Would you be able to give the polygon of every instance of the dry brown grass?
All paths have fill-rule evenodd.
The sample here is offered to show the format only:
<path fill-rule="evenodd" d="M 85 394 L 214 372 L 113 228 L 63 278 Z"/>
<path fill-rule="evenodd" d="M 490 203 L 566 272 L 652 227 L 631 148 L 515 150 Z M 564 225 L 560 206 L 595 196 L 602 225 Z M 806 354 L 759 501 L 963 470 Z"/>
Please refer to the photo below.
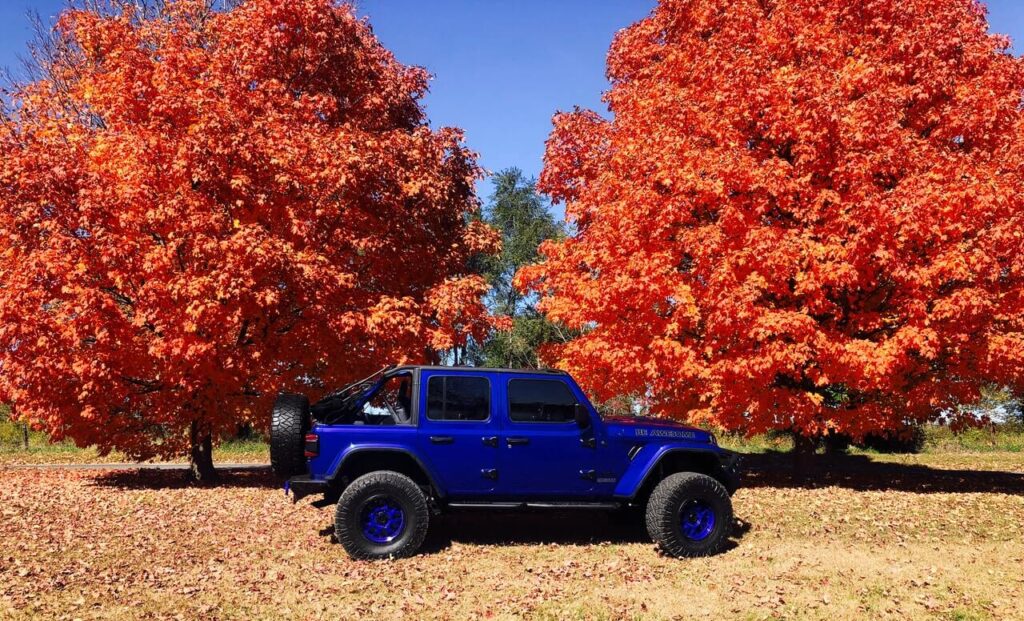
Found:
<path fill-rule="evenodd" d="M 219 487 L 187 487 L 176 472 L 110 473 L 0 469 L 0 618 L 200 618 L 205 619 L 286 618 L 599 618 L 1024 619 L 1024 454 L 994 454 L 896 458 L 859 457 L 817 462 L 811 479 L 791 481 L 784 459 L 770 456 L 755 458 L 749 483 L 734 499 L 737 516 L 749 525 L 731 550 L 714 558 L 681 561 L 662 557 L 635 531 L 613 526 L 599 514 L 450 515 L 435 527 L 424 554 L 410 560 L 376 563 L 351 562 L 331 537 L 332 510 L 290 503 L 267 473 L 228 473 Z"/>

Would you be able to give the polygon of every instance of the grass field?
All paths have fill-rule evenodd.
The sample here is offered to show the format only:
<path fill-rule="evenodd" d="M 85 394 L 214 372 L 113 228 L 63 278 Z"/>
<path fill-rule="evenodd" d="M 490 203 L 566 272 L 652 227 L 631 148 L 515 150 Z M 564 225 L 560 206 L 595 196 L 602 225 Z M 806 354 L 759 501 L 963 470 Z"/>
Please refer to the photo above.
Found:
<path fill-rule="evenodd" d="M 29 435 L 29 449 L 23 448 L 22 426 L 0 419 L 0 464 L 116 463 L 132 461 L 116 451 L 101 457 L 93 448 L 79 448 L 69 441 L 51 443 L 43 433 L 32 431 Z M 987 452 L 1024 452 L 1024 424 L 1006 424 L 998 427 L 972 429 L 955 434 L 945 427 L 929 427 L 926 431 L 923 452 L 935 454 Z M 231 440 L 220 443 L 215 449 L 215 463 L 269 463 L 269 450 L 264 440 L 258 436 L 245 440 Z M 775 435 L 762 435 L 751 438 L 729 435 L 720 436 L 720 443 L 725 447 L 745 453 L 759 454 L 790 451 L 794 445 L 789 435 Z M 874 454 L 870 451 L 850 448 L 851 454 Z M 184 462 L 184 458 L 171 461 Z"/>
<path fill-rule="evenodd" d="M 29 433 L 28 450 L 24 448 L 21 426 L 7 421 L 0 421 L 0 464 L 35 464 L 112 463 L 129 462 L 133 461 L 117 451 L 101 457 L 94 448 L 79 448 L 69 441 L 55 443 L 50 441 L 45 434 L 33 431 Z M 215 462 L 228 463 L 269 463 L 269 450 L 267 444 L 259 436 L 249 440 L 231 440 L 221 443 L 215 448 L 214 455 Z M 185 462 L 185 457 L 172 461 Z"/>
<path fill-rule="evenodd" d="M 467 618 L 607 619 L 718 618 L 759 619 L 1024 619 L 1024 454 L 992 451 L 983 453 L 950 452 L 905 456 L 885 455 L 817 456 L 807 477 L 795 480 L 786 455 L 750 455 L 746 487 L 734 496 L 738 530 L 731 550 L 714 558 L 691 560 L 664 559 L 638 530 L 614 525 L 600 514 L 449 515 L 435 523 L 424 554 L 409 560 L 374 563 L 351 562 L 332 536 L 332 509 L 287 501 L 277 482 L 263 472 L 227 472 L 217 487 L 187 486 L 178 472 L 97 472 L 0 469 L 0 618 L 228 619 Z"/>
<path fill-rule="evenodd" d="M 947 427 L 930 425 L 924 428 L 924 441 L 921 452 L 925 453 L 1024 452 L 1024 423 L 1006 423 L 999 425 L 994 425 L 968 429 L 955 433 Z M 727 434 L 719 438 L 720 443 L 725 447 L 745 453 L 787 452 L 793 448 L 793 439 L 788 434 L 768 434 L 755 436 L 751 438 Z M 852 447 L 848 450 L 855 454 L 863 453 L 872 454 L 874 451 Z"/>

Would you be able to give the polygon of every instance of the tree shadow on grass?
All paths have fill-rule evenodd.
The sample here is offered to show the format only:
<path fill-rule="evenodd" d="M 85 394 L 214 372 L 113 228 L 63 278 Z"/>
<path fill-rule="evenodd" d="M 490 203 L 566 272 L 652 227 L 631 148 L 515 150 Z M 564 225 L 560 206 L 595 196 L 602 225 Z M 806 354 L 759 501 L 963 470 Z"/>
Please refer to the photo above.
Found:
<path fill-rule="evenodd" d="M 281 480 L 273 475 L 269 469 L 218 469 L 218 479 L 210 482 L 189 482 L 186 470 L 159 470 L 137 469 L 104 472 L 94 477 L 93 484 L 97 486 L 125 490 L 165 490 L 195 488 L 223 489 L 228 488 L 245 488 L 282 489 L 283 485 Z"/>
<path fill-rule="evenodd" d="M 1024 473 L 986 470 L 943 469 L 923 465 L 877 461 L 866 455 L 829 454 L 804 456 L 798 468 L 793 455 L 784 453 L 773 453 L 744 455 L 742 487 L 761 488 L 766 487 L 811 489 L 835 486 L 860 491 L 895 491 L 919 493 L 995 493 L 1024 495 Z"/>

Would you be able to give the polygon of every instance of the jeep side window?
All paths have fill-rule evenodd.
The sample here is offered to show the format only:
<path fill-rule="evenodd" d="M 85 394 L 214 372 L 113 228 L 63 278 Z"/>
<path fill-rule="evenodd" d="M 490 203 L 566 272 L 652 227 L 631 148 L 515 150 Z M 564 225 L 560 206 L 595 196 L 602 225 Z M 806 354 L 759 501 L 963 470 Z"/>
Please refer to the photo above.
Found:
<path fill-rule="evenodd" d="M 489 418 L 490 408 L 489 382 L 486 378 L 466 376 L 435 376 L 429 378 L 427 394 L 427 418 L 431 420 L 444 421 L 484 421 Z"/>
<path fill-rule="evenodd" d="M 514 422 L 545 423 L 564 423 L 574 421 L 577 400 L 566 384 L 560 380 L 514 379 L 508 382 L 509 419 Z"/>

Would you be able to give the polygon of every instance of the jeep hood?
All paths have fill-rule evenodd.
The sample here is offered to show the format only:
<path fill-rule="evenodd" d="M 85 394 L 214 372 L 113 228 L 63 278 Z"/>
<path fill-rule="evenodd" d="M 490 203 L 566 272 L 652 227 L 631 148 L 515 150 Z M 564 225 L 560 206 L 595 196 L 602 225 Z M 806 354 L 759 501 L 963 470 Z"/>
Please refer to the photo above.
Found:
<path fill-rule="evenodd" d="M 603 419 L 610 436 L 625 438 L 641 438 L 651 441 L 683 441 L 711 443 L 712 433 L 672 420 L 648 417 L 610 416 Z"/>

